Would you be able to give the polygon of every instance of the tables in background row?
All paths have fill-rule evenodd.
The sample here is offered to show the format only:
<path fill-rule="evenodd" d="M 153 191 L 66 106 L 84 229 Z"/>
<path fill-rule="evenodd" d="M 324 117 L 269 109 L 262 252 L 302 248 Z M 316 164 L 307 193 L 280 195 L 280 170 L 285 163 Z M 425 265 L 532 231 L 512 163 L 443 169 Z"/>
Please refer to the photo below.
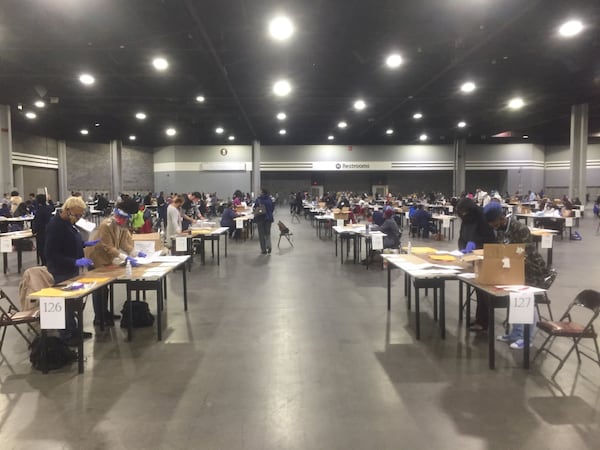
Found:
<path fill-rule="evenodd" d="M 26 230 L 4 233 L 0 233 L 0 251 L 3 255 L 3 273 L 6 274 L 8 269 L 8 253 L 13 252 L 13 246 L 16 247 L 17 259 L 17 270 L 20 274 L 22 267 L 22 247 L 17 243 L 24 240 L 33 238 L 33 234 L 31 229 Z"/>

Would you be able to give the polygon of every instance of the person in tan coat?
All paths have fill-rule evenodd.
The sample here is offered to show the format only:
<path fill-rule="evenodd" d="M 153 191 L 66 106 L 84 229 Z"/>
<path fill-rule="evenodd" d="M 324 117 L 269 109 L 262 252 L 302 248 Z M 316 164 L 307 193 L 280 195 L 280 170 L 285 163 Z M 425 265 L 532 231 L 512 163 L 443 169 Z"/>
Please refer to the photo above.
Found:
<path fill-rule="evenodd" d="M 112 215 L 101 222 L 94 234 L 94 239 L 98 242 L 88 251 L 87 256 L 92 260 L 96 269 L 112 265 L 119 265 L 123 263 L 129 258 L 146 256 L 145 254 L 135 251 L 132 237 L 129 227 L 131 217 L 138 211 L 138 205 L 132 198 L 118 204 Z M 106 287 L 93 292 L 93 303 L 95 315 L 94 325 L 100 325 L 102 315 L 104 311 L 104 325 L 114 325 L 114 319 L 120 317 L 108 312 L 108 292 Z"/>

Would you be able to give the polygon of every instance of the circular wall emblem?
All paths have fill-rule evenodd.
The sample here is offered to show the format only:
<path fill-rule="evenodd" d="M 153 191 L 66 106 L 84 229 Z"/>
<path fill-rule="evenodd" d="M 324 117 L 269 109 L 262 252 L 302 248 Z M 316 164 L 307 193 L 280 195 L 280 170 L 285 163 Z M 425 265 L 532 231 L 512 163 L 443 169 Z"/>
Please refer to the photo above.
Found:
<path fill-rule="evenodd" d="M 341 169 L 341 164 L 340 163 L 336 163 L 336 169 Z"/>
<path fill-rule="evenodd" d="M 226 148 L 221 148 L 219 152 L 220 152 L 221 156 L 225 156 L 229 153 L 228 152 Z"/>

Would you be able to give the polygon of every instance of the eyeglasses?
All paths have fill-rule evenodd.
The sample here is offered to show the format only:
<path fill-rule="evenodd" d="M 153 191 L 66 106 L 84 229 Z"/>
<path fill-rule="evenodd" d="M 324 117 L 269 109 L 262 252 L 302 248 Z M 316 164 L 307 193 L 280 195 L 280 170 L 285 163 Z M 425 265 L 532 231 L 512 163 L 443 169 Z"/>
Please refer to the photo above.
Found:
<path fill-rule="evenodd" d="M 72 214 L 70 209 L 67 209 L 67 213 L 70 218 L 78 219 L 78 220 L 82 218 L 83 217 L 83 213 L 77 214 Z"/>

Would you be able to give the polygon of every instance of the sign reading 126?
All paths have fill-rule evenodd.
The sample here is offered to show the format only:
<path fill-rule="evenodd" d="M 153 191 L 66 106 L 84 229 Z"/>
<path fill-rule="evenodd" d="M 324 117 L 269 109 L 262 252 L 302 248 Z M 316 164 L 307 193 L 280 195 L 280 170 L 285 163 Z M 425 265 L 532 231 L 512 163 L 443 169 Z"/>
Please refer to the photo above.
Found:
<path fill-rule="evenodd" d="M 40 300 L 40 327 L 43 329 L 66 329 L 65 312 L 65 298 L 51 297 L 42 297 Z"/>

